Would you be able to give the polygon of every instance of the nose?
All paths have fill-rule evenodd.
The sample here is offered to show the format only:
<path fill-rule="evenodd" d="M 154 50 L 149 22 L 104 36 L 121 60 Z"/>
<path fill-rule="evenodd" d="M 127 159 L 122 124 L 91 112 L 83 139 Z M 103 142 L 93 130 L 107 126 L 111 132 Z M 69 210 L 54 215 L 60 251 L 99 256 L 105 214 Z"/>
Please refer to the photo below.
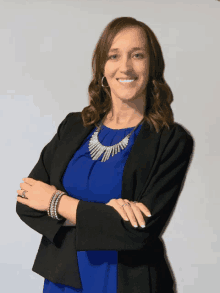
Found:
<path fill-rule="evenodd" d="M 126 57 L 122 58 L 120 65 L 120 69 L 123 73 L 124 72 L 132 70 L 133 66 L 132 67 L 132 62 L 131 58 L 124 56 Z"/>

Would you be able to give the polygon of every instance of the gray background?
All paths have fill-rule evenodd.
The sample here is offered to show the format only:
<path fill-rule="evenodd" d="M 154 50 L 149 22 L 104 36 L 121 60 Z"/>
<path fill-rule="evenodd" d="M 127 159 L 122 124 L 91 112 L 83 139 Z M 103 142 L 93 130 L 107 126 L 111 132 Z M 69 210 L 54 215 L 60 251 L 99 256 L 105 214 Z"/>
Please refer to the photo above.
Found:
<path fill-rule="evenodd" d="M 161 45 L 166 63 L 165 78 L 173 91 L 174 99 L 172 106 L 176 121 L 188 129 L 196 140 L 195 152 L 185 185 L 170 223 L 163 236 L 166 245 L 168 257 L 176 278 L 179 293 L 207 293 L 210 288 L 212 293 L 219 293 L 219 260 L 220 252 L 218 239 L 220 218 L 219 213 L 220 201 L 218 192 L 219 182 L 220 149 L 219 132 L 220 121 L 219 108 L 219 74 L 220 62 L 219 58 L 220 46 L 219 36 L 220 22 L 220 2 L 199 0 L 170 1 L 134 1 L 93 1 L 89 0 L 71 1 L 64 0 L 48 1 L 0 1 L 0 79 L 1 175 L 2 174 L 0 216 L 1 239 L 0 260 L 1 292 L 41 293 L 43 288 L 43 278 L 31 270 L 42 236 L 23 223 L 15 212 L 17 191 L 23 177 L 27 177 L 39 158 L 41 150 L 53 137 L 59 124 L 69 112 L 82 110 L 88 103 L 88 86 L 92 77 L 91 64 L 92 54 L 99 37 L 106 25 L 114 18 L 124 16 L 131 16 L 146 23 L 155 33 Z"/>

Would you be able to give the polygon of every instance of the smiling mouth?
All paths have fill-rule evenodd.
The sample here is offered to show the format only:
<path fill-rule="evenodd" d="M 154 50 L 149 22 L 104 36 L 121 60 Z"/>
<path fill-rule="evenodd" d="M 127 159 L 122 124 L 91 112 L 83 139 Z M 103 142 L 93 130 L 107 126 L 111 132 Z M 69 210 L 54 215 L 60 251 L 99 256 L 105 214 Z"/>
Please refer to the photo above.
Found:
<path fill-rule="evenodd" d="M 121 79 L 117 79 L 117 80 L 120 84 L 125 85 L 133 84 L 137 79 L 137 78 L 133 79 L 123 79 L 125 80 Z"/>

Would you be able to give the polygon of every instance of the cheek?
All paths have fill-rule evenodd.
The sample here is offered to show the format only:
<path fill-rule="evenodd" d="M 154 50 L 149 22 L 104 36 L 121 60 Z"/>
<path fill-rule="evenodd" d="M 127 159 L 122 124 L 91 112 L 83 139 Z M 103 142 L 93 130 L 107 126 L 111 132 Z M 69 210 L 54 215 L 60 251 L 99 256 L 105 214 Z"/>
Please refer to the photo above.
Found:
<path fill-rule="evenodd" d="M 105 65 L 104 70 L 105 74 L 108 75 L 110 74 L 113 69 L 113 65 L 112 67 L 111 63 L 107 62 Z"/>
<path fill-rule="evenodd" d="M 107 62 L 104 69 L 105 71 L 105 75 L 109 77 L 110 78 L 114 78 L 120 69 L 119 63 L 115 61 L 116 62 Z"/>
<path fill-rule="evenodd" d="M 147 74 L 149 71 L 149 64 L 147 63 L 142 63 L 141 65 L 140 63 L 139 70 L 139 71 L 145 74 Z"/>
<path fill-rule="evenodd" d="M 115 68 L 111 66 L 108 66 L 105 71 L 106 74 L 104 75 L 107 76 L 109 78 L 113 78 L 115 76 L 115 72 L 116 72 Z"/>
<path fill-rule="evenodd" d="M 146 82 L 147 84 L 149 77 L 149 67 L 143 67 L 142 73 L 144 74 L 142 74 L 144 79 Z"/>

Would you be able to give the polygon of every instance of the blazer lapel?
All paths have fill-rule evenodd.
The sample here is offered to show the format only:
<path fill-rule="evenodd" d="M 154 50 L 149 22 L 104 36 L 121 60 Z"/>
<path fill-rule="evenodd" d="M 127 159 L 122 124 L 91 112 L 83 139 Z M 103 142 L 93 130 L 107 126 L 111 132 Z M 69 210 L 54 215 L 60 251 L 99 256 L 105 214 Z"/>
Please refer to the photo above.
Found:
<path fill-rule="evenodd" d="M 94 126 L 84 127 L 82 121 L 82 120 L 76 122 L 68 133 L 63 137 L 62 138 L 59 144 L 55 153 L 51 168 L 51 175 L 50 177 L 51 181 L 51 185 L 55 185 L 58 190 L 63 190 L 61 191 L 67 192 L 64 187 L 62 183 L 62 177 L 68 165 L 74 154 L 81 145 L 82 144 L 84 140 L 94 128 Z"/>
<path fill-rule="evenodd" d="M 121 197 L 130 201 L 139 201 L 139 200 L 146 187 L 146 183 L 157 156 L 157 152 L 159 144 L 160 136 L 160 132 L 152 131 L 145 120 L 138 135 L 135 140 L 125 165 L 122 180 L 122 193 Z"/>
<path fill-rule="evenodd" d="M 122 198 L 132 201 L 139 199 L 145 187 L 147 179 L 151 170 L 156 157 L 160 135 L 161 134 L 151 130 L 147 122 L 143 122 L 141 129 L 132 147 L 124 168 L 122 184 Z M 53 161 L 51 165 L 50 184 L 56 186 L 58 190 L 66 191 L 62 183 L 62 177 L 71 159 L 88 135 L 94 130 L 95 126 L 84 127 L 81 119 L 76 122 L 67 134 L 61 140 L 55 152 Z"/>

